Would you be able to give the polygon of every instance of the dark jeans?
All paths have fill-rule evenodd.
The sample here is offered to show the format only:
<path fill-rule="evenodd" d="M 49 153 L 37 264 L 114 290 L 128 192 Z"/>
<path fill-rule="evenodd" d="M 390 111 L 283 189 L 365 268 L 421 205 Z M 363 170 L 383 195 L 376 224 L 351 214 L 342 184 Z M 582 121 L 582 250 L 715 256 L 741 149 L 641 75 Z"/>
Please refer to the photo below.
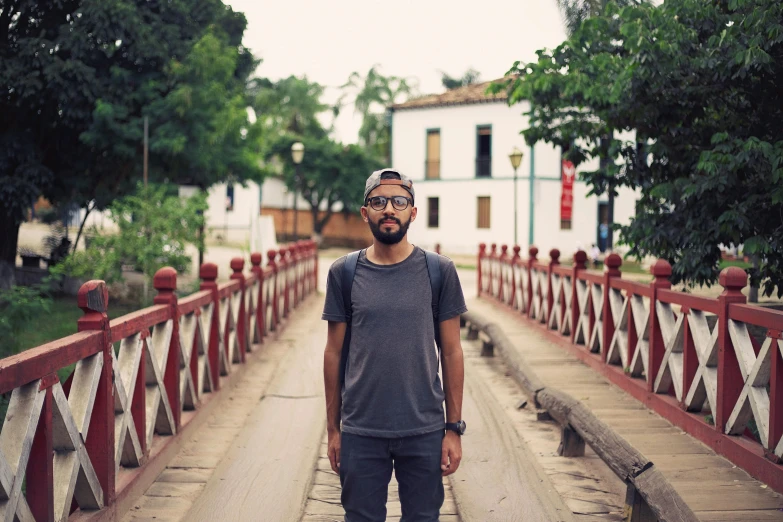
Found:
<path fill-rule="evenodd" d="M 386 522 L 386 512 L 387 492 L 393 468 L 398 482 L 402 513 L 401 522 L 437 522 L 444 499 L 444 491 L 440 466 L 442 443 L 444 432 L 441 430 L 427 434 L 400 438 L 378 438 L 341 433 L 340 479 L 342 488 L 341 500 L 346 513 L 344 522 Z"/>

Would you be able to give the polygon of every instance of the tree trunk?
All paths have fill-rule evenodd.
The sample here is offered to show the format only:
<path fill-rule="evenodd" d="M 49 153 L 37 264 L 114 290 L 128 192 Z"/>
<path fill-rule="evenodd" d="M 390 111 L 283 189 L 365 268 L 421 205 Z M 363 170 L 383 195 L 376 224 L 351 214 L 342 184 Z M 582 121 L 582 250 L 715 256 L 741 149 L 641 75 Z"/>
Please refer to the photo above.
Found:
<path fill-rule="evenodd" d="M 748 303 L 758 303 L 759 290 L 759 286 L 751 284 L 748 295 Z M 751 258 L 751 260 L 754 273 L 758 270 L 759 266 L 759 261 L 758 256 L 754 255 Z"/>
<path fill-rule="evenodd" d="M 85 215 L 80 225 L 73 247 L 73 252 L 76 252 L 79 240 L 82 234 L 84 226 L 85 226 L 87 218 L 92 210 L 96 207 L 93 203 L 87 207 Z"/>
<path fill-rule="evenodd" d="M 199 240 L 198 248 L 198 270 L 200 270 L 204 262 L 204 227 L 205 229 L 204 220 L 200 224 L 198 232 L 198 242 Z"/>
<path fill-rule="evenodd" d="M 8 289 L 15 284 L 14 276 L 18 239 L 19 228 L 21 223 L 13 219 L 0 220 L 0 289 Z"/>
<path fill-rule="evenodd" d="M 21 221 L 17 221 L 12 217 L 7 217 L 4 219 L 0 219 L 0 261 L 4 261 L 14 266 L 16 261 L 16 257 L 18 245 L 18 237 Z"/>

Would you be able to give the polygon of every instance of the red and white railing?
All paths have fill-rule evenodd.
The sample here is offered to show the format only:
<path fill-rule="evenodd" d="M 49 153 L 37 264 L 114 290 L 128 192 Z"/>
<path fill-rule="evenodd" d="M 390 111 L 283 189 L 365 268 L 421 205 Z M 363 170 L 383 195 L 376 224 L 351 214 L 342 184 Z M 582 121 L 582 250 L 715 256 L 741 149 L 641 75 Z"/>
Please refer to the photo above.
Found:
<path fill-rule="evenodd" d="M 585 251 L 575 252 L 572 265 L 560 265 L 560 252 L 553 248 L 546 263 L 538 259 L 538 249 L 532 246 L 527 259 L 520 258 L 518 245 L 509 256 L 507 246 L 478 245 L 478 295 L 493 299 L 567 341 L 579 358 L 647 405 L 775 489 L 783 492 L 783 371 L 783 311 L 748 305 L 741 291 L 747 284 L 747 274 L 737 266 L 722 270 L 719 281 L 724 289 L 718 298 L 706 298 L 671 290 L 671 265 L 660 259 L 651 268 L 652 282 L 644 283 L 621 278 L 622 259 L 614 253 L 606 257 L 604 272 L 587 271 Z"/>
<path fill-rule="evenodd" d="M 100 280 L 83 284 L 76 301 L 85 314 L 77 321 L 78 333 L 0 360 L 0 393 L 11 395 L 0 437 L 0 507 L 6 520 L 66 520 L 72 515 L 116 518 L 124 513 L 117 504 L 132 502 L 131 490 L 141 494 L 165 464 L 166 447 L 193 422 L 220 389 L 231 381 L 232 369 L 246 362 L 248 354 L 280 328 L 284 317 L 317 288 L 317 250 L 313 241 L 301 241 L 276 251 L 269 250 L 267 267 L 261 267 L 262 254 L 252 254 L 250 274 L 245 274 L 243 258 L 232 259 L 230 281 L 217 283 L 218 267 L 208 262 L 200 268 L 201 290 L 180 300 L 176 295 L 177 273 L 173 268 L 161 268 L 153 278 L 157 293 L 152 306 L 110 321 L 107 316 L 109 298 L 106 285 Z M 72 365 L 74 369 L 62 384 L 57 372 Z"/>

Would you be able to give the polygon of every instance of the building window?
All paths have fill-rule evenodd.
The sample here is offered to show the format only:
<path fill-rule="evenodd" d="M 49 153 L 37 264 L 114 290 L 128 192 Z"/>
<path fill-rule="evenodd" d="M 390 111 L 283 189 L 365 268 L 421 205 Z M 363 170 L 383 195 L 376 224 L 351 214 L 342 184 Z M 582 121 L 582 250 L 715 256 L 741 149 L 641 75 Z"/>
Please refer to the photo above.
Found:
<path fill-rule="evenodd" d="M 479 177 L 491 177 L 491 126 L 477 126 L 477 133 L 476 176 Z"/>
<path fill-rule="evenodd" d="M 479 196 L 477 199 L 478 207 L 478 211 L 477 228 L 484 229 L 490 228 L 490 196 Z"/>
<path fill-rule="evenodd" d="M 226 189 L 226 197 L 225 204 L 227 212 L 233 211 L 234 205 L 234 184 L 227 184 Z"/>
<path fill-rule="evenodd" d="M 425 179 L 440 179 L 440 133 L 439 129 L 427 130 L 426 140 L 426 154 Z"/>
<path fill-rule="evenodd" d="M 439 228 L 439 197 L 428 197 L 428 228 Z"/>
<path fill-rule="evenodd" d="M 572 223 L 571 219 L 561 219 L 561 224 L 560 222 L 561 230 L 571 230 L 572 228 Z"/>

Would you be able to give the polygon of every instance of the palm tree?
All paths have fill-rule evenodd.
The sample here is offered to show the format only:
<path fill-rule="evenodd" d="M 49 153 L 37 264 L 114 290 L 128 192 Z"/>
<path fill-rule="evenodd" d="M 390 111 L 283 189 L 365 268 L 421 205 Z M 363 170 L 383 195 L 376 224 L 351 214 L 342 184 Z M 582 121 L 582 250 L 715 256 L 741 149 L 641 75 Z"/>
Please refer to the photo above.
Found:
<path fill-rule="evenodd" d="M 359 131 L 359 143 L 366 149 L 376 156 L 384 159 L 388 164 L 389 158 L 390 129 L 387 123 L 386 110 L 389 106 L 402 101 L 414 92 L 415 86 L 408 79 L 395 76 L 385 76 L 380 73 L 378 64 L 372 66 L 364 77 L 357 72 L 353 72 L 341 89 L 357 91 L 353 101 L 356 112 L 362 114 L 362 124 Z M 344 105 L 345 94 L 338 103 L 338 107 Z"/>

